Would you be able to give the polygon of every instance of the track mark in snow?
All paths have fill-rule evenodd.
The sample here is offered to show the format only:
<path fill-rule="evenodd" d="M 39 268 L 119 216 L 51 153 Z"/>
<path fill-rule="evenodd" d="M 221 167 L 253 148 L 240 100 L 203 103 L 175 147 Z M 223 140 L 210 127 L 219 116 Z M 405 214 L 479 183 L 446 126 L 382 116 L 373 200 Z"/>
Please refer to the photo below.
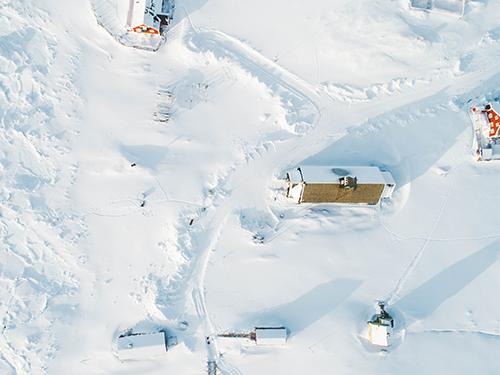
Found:
<path fill-rule="evenodd" d="M 155 175 L 154 177 L 158 185 L 162 191 L 166 199 L 169 200 L 169 198 L 167 193 L 157 177 Z"/>
<path fill-rule="evenodd" d="M 451 192 L 453 185 L 453 183 L 464 155 L 468 154 L 470 147 L 468 144 L 465 148 L 465 152 L 461 154 L 453 171 L 454 171 L 445 196 L 439 212 L 430 231 L 428 235 L 425 239 L 424 243 L 413 259 L 412 261 L 399 280 L 395 288 L 386 300 L 389 306 L 393 304 L 403 296 L 401 294 L 406 283 L 418 264 L 427 246 L 431 239 L 433 233 L 440 219 Z"/>
<path fill-rule="evenodd" d="M 222 374 L 227 375 L 225 374 L 232 375 L 243 375 L 241 371 L 240 371 L 235 367 L 227 364 L 225 360 L 221 354 L 219 354 L 218 357 L 217 363 L 217 367 L 221 370 Z"/>
<path fill-rule="evenodd" d="M 203 37 L 203 48 L 207 48 L 207 41 L 212 41 L 247 64 L 251 69 L 256 70 L 290 91 L 311 102 L 318 112 L 315 128 L 305 136 L 287 143 L 281 146 L 280 153 L 268 154 L 264 157 L 253 160 L 247 167 L 232 173 L 227 179 L 227 186 L 232 186 L 231 194 L 217 210 L 224 208 L 225 214 L 219 212 L 217 216 L 227 217 L 233 201 L 237 202 L 235 195 L 242 194 L 245 189 L 245 183 L 264 170 L 274 171 L 281 170 L 284 166 L 288 166 L 295 160 L 301 160 L 323 148 L 325 144 L 332 144 L 332 134 L 340 134 L 347 128 L 384 112 L 433 95 L 443 89 L 450 90 L 455 87 L 460 87 L 460 83 L 468 83 L 475 79 L 472 75 L 461 79 L 461 82 L 450 84 L 450 80 L 444 80 L 442 83 L 389 98 L 372 102 L 358 106 L 355 113 L 339 106 L 330 106 L 331 102 L 315 93 L 309 86 L 279 67 L 272 67 L 283 75 L 280 79 L 263 67 L 271 65 L 269 61 L 244 44 L 217 31 L 198 31 L 193 28 L 197 38 Z M 190 272 L 191 276 L 195 274 L 201 275 L 196 287 L 200 293 L 197 299 L 198 304 L 205 304 L 203 293 L 203 279 L 213 245 L 206 245 L 201 248 L 200 253 L 197 257 L 204 258 L 195 260 L 202 272 Z M 398 284 L 394 296 L 399 293 L 405 282 L 418 262 L 425 248 L 425 244 Z M 212 325 L 210 316 L 206 314 L 206 307 L 196 307 L 201 319 L 206 322 L 207 330 Z M 204 242 L 215 244 L 217 235 L 207 233 Z M 223 219 L 213 221 L 220 224 L 211 226 L 210 232 L 216 229 L 219 234 Z M 449 191 L 434 227 L 436 226 L 453 184 L 450 184 Z M 426 245 L 430 240 L 433 229 L 426 240 Z M 336 124 L 332 129 L 331 123 Z M 487 75 L 493 74 L 489 71 Z"/>
<path fill-rule="evenodd" d="M 500 238 L 500 232 L 499 234 L 495 234 L 473 237 L 465 237 L 443 238 L 429 238 L 429 242 L 449 242 L 472 241 L 477 241 L 489 239 L 493 239 Z M 378 221 L 379 223 L 384 230 L 392 236 L 398 240 L 395 241 L 402 242 L 421 240 L 425 240 L 428 238 L 424 236 L 417 236 L 405 237 L 398 234 L 390 230 L 382 220 L 379 216 Z"/>
<path fill-rule="evenodd" d="M 457 329 L 447 329 L 449 330 L 443 329 L 433 329 L 429 330 L 425 330 L 422 332 L 439 333 L 466 333 L 483 335 L 498 338 L 500 337 L 500 334 L 491 332 L 480 331 L 478 330 Z"/>
<path fill-rule="evenodd" d="M 350 13 L 350 11 L 355 0 L 351 0 L 351 1 L 347 6 L 343 12 L 338 16 L 336 20 L 329 22 L 324 26 L 300 42 L 281 56 L 274 59 L 274 63 L 280 60 L 295 50 L 303 44 L 318 34 L 322 32 L 327 28 L 343 20 L 348 13 Z M 319 69 L 319 62 L 318 64 L 318 71 Z M 278 53 L 277 57 L 280 54 Z M 319 77 L 319 72 L 318 75 Z"/>
<path fill-rule="evenodd" d="M 308 101 L 314 106 L 319 115 L 321 110 L 326 104 L 312 87 L 277 64 L 271 61 L 239 40 L 217 30 L 198 30 L 191 25 L 194 35 L 188 35 L 188 39 L 187 44 L 191 44 L 201 51 L 211 48 L 209 43 L 225 50 L 231 54 L 241 63 L 250 67 L 249 71 L 256 70 L 269 79 L 287 90 Z M 282 74 L 284 78 L 279 78 L 274 71 L 277 71 Z M 321 106 L 317 105 L 322 102 Z"/>
<path fill-rule="evenodd" d="M 196 313 L 203 323 L 202 329 L 207 337 L 214 332 L 214 323 L 206 308 L 204 280 L 211 252 L 215 247 L 225 222 L 242 197 L 248 195 L 248 189 L 245 183 L 260 173 L 273 173 L 319 151 L 334 141 L 336 135 L 342 134 L 347 128 L 358 125 L 367 119 L 415 101 L 431 97 L 441 90 L 448 90 L 455 95 L 457 87 L 465 90 L 479 76 L 470 74 L 454 80 L 443 78 L 442 82 L 382 100 L 372 101 L 358 105 L 355 111 L 348 110 L 325 96 L 319 95 L 312 87 L 278 65 L 272 62 L 240 41 L 216 30 L 198 30 L 191 25 L 192 32 L 186 34 L 185 41 L 187 46 L 198 52 L 217 50 L 226 53 L 229 59 L 236 60 L 247 70 L 252 72 L 271 86 L 279 86 L 301 99 L 311 104 L 317 114 L 313 129 L 299 137 L 295 137 L 278 145 L 278 151 L 259 153 L 259 157 L 249 160 L 247 164 L 239 165 L 225 177 L 225 187 L 229 194 L 221 199 L 221 203 L 197 221 L 199 229 L 196 233 L 186 233 L 187 239 L 192 241 L 192 253 L 187 255 L 185 267 L 176 276 L 176 282 L 170 285 L 166 293 L 177 301 L 184 299 L 192 300 Z M 396 292 L 400 291 L 404 284 L 425 249 L 425 244 L 397 286 Z M 216 340 L 212 340 L 207 350 L 209 359 L 217 360 Z M 431 240 L 431 236 L 448 197 L 447 196 L 432 230 L 426 240 L 426 244 Z M 491 72 L 478 75 L 482 77 L 491 76 Z M 449 187 L 448 196 L 452 186 L 452 182 Z M 191 22 L 188 15 L 187 20 Z"/>

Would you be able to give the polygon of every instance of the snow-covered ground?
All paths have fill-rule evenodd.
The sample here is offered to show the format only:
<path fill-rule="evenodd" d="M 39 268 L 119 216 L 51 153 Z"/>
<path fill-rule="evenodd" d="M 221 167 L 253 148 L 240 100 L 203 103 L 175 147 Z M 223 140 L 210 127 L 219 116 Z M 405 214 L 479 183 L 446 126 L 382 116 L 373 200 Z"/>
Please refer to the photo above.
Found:
<path fill-rule="evenodd" d="M 463 18 L 410 9 L 410 0 L 264 1 L 178 0 L 166 43 L 156 53 L 124 47 L 96 23 L 95 2 L 108 2 L 117 13 L 104 19 L 117 27 L 125 22 L 128 0 L 8 0 L 0 3 L 0 230 L 2 241 L 0 256 L 0 374 L 204 374 L 209 360 L 215 361 L 221 374 L 500 374 L 500 240 L 500 162 L 477 162 L 469 108 L 500 100 L 500 3 L 492 0 L 467 1 Z M 276 178 L 297 165 L 375 165 L 391 171 L 397 185 L 393 198 L 376 206 L 298 205 L 288 202 L 275 186 Z M 169 339 L 169 354 L 148 359 L 120 361 L 117 356 L 117 336 L 131 329 L 133 333 L 165 330 Z M 382 299 L 396 322 L 394 345 L 382 351 L 368 341 L 367 324 Z M 249 332 L 256 326 L 283 326 L 287 328 L 289 338 L 285 347 L 261 347 L 244 338 L 216 338 L 217 332 Z M 161 90 L 172 91 L 171 117 L 168 123 L 154 121 Z"/>

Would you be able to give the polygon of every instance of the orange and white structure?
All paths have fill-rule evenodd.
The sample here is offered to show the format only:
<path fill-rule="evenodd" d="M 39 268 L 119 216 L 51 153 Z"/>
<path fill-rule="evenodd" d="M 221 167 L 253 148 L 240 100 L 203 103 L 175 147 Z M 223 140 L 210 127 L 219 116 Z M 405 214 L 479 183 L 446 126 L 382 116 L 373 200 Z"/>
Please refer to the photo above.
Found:
<path fill-rule="evenodd" d="M 500 159 L 500 116 L 499 114 L 500 110 L 494 110 L 492 103 L 490 103 L 483 107 L 473 107 L 471 116 L 473 121 L 474 129 L 476 136 L 477 148 L 477 152 L 479 156 L 479 160 L 485 160 Z"/>
<path fill-rule="evenodd" d="M 156 35 L 161 34 L 162 27 L 168 26 L 172 18 L 173 8 L 174 10 L 173 0 L 130 0 L 129 10 L 127 17 L 127 25 L 129 32 L 141 33 L 143 34 Z"/>

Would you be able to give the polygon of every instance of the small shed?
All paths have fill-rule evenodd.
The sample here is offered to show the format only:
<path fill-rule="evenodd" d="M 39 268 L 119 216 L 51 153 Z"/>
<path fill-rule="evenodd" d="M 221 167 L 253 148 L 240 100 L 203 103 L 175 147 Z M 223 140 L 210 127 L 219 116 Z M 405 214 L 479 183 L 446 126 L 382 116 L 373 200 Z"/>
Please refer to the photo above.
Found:
<path fill-rule="evenodd" d="M 124 336 L 120 336 L 118 339 L 118 343 L 117 347 L 120 360 L 142 358 L 166 354 L 167 350 L 167 340 L 165 332 L 155 332 L 157 333 L 135 334 Z"/>
<path fill-rule="evenodd" d="M 480 154 L 481 160 L 483 160 L 487 161 L 492 160 L 493 156 L 493 148 L 488 148 L 490 149 L 481 149 Z"/>
<path fill-rule="evenodd" d="M 255 339 L 256 345 L 265 346 L 281 346 L 286 343 L 287 335 L 285 327 L 255 327 Z"/>
<path fill-rule="evenodd" d="M 378 167 L 354 166 L 343 166 L 339 167 L 323 166 L 308 166 L 301 167 L 287 173 L 287 191 L 286 196 L 297 203 L 344 203 L 367 204 L 378 204 L 382 198 L 391 198 L 396 185 L 389 171 L 381 171 Z"/>
<path fill-rule="evenodd" d="M 161 34 L 161 26 L 168 26 L 172 17 L 173 4 L 171 0 L 131 0 L 127 19 L 127 23 L 130 31 L 138 33 L 153 34 Z"/>
<path fill-rule="evenodd" d="M 384 304 L 380 303 L 381 311 L 380 315 L 376 315 L 372 321 L 368 322 L 369 330 L 369 339 L 373 344 L 381 346 L 388 346 L 392 343 L 393 339 L 394 319 L 388 315 L 384 308 Z"/>

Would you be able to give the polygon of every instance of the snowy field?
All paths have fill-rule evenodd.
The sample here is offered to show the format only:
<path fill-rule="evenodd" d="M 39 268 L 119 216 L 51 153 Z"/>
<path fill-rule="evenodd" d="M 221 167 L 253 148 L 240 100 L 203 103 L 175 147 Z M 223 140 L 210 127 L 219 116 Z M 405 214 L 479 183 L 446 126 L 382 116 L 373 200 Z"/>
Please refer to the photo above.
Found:
<path fill-rule="evenodd" d="M 96 22 L 94 0 L 3 0 L 0 4 L 0 231 L 2 242 L 0 253 L 0 374 L 207 374 L 207 361 L 215 361 L 220 374 L 467 374 L 498 375 L 500 371 L 500 162 L 478 162 L 469 112 L 472 107 L 500 101 L 500 1 L 467 0 L 463 17 L 411 9 L 411 0 L 264 1 L 176 0 L 174 20 L 158 53 L 123 47 Z M 276 187 L 276 179 L 299 165 L 376 166 L 390 170 L 397 184 L 394 196 L 376 206 L 291 204 Z M 167 355 L 121 362 L 117 355 L 118 335 L 128 332 L 165 332 L 170 341 Z M 377 301 L 384 301 L 395 320 L 394 344 L 384 350 L 369 343 L 367 322 L 376 311 Z M 284 347 L 262 347 L 245 338 L 216 338 L 219 332 L 248 332 L 259 326 L 286 326 L 289 339 Z M 166 89 L 172 93 L 170 121 L 158 123 L 153 116 Z M 117 29 L 124 25 L 128 0 L 104 0 L 115 6 L 116 14 L 109 20 Z"/>

